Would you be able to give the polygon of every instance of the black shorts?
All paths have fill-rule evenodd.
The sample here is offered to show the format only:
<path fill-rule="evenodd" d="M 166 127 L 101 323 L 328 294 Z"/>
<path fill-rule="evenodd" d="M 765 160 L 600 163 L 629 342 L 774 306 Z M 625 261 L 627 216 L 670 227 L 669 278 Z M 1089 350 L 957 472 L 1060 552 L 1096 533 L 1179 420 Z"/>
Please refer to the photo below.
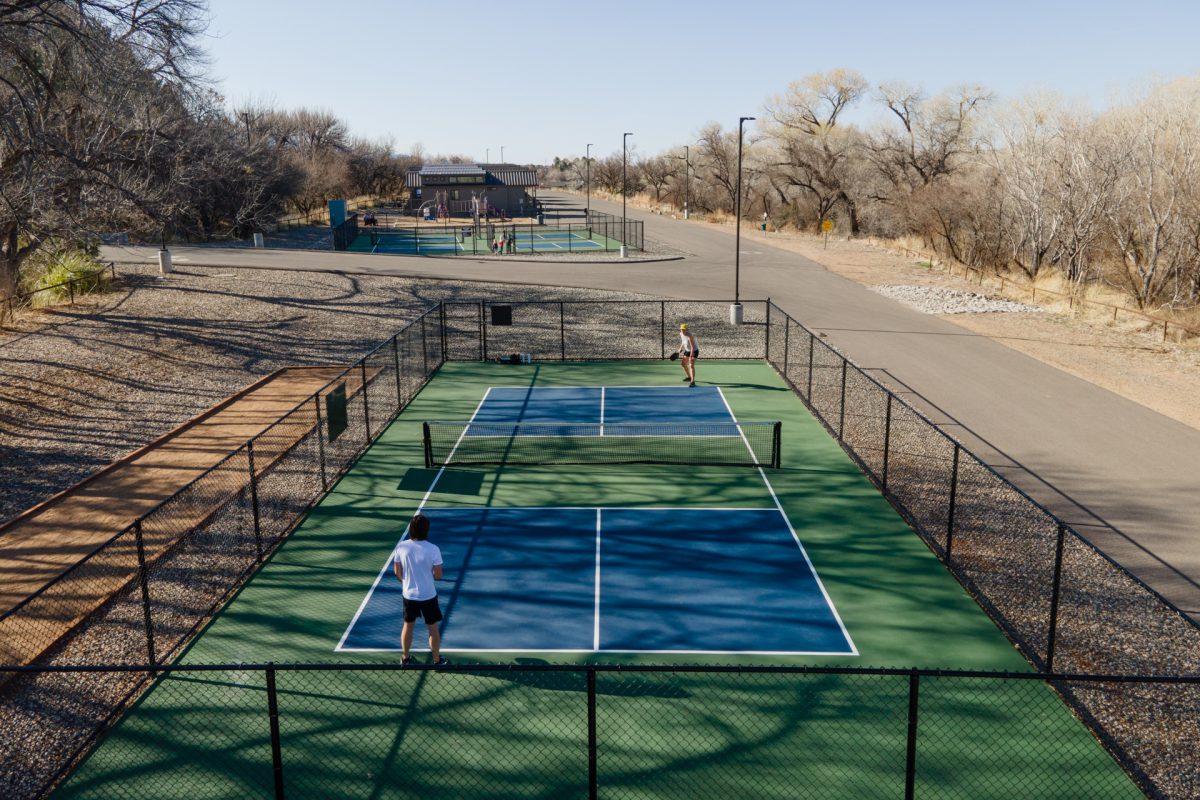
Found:
<path fill-rule="evenodd" d="M 443 619 L 437 596 L 427 600 L 411 600 L 407 598 L 403 599 L 405 622 L 413 622 L 422 617 L 427 625 L 436 624 Z"/>
<path fill-rule="evenodd" d="M 700 350 L 698 348 L 693 351 L 686 351 L 681 355 L 685 358 L 691 357 L 692 358 L 698 358 Z"/>

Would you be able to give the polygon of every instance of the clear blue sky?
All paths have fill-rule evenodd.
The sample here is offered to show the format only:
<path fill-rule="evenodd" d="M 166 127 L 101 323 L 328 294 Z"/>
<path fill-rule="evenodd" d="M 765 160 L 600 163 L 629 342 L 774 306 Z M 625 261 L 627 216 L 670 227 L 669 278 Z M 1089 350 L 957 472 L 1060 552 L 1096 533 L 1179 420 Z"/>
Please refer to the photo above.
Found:
<path fill-rule="evenodd" d="M 1114 93 L 1147 78 L 1200 73 L 1200 3 L 1195 0 L 993 0 L 754 1 L 718 0 L 684 3 L 643 0 L 508 2 L 388 0 L 210 0 L 212 23 L 206 43 L 219 88 L 231 103 L 252 99 L 329 109 L 346 120 L 357 135 L 392 138 L 401 153 L 420 141 L 429 153 L 460 153 L 483 161 L 488 147 L 491 159 L 519 162 L 548 162 L 554 155 L 578 156 L 591 141 L 593 155 L 620 152 L 622 131 L 633 131 L 632 143 L 644 154 L 691 142 L 700 126 L 713 120 L 734 128 L 739 115 L 757 116 L 766 98 L 808 73 L 839 67 L 857 68 L 872 83 L 902 79 L 935 92 L 961 83 L 983 84 L 1005 99 L 1033 90 L 1052 90 L 1100 108 Z"/>

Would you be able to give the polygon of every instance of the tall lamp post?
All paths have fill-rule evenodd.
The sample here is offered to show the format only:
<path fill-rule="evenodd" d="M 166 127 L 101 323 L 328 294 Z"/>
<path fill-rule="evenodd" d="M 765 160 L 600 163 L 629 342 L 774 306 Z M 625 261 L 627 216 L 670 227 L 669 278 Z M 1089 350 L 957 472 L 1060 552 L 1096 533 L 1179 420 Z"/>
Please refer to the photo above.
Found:
<path fill-rule="evenodd" d="M 504 145 L 500 146 L 500 159 L 501 163 L 504 163 Z"/>
<path fill-rule="evenodd" d="M 590 221 L 590 147 L 593 146 L 592 143 L 587 143 L 585 151 L 586 173 L 586 216 L 585 221 Z"/>
<path fill-rule="evenodd" d="M 735 207 L 735 301 L 730 310 L 730 323 L 739 326 L 743 320 L 743 308 L 740 302 L 740 235 L 742 192 L 742 163 L 743 141 L 743 129 L 745 121 L 754 121 L 755 117 L 740 117 L 738 135 L 738 164 Z"/>
<path fill-rule="evenodd" d="M 621 238 L 620 257 L 624 258 L 627 252 L 626 247 L 627 231 L 626 210 L 627 181 L 626 176 L 627 154 L 627 137 L 634 134 L 626 131 L 623 135 L 622 178 L 622 225 Z"/>
<path fill-rule="evenodd" d="M 689 217 L 689 187 L 690 169 L 689 146 L 684 145 L 685 153 L 683 157 L 675 156 L 685 161 L 685 195 L 683 209 L 683 216 L 686 221 Z"/>

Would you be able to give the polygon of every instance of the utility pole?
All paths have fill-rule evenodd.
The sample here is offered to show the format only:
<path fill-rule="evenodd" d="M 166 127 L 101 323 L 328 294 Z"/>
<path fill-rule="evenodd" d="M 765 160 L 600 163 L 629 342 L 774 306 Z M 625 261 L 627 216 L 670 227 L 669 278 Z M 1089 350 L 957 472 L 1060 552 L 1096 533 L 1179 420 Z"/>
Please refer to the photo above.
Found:
<path fill-rule="evenodd" d="M 755 120 L 755 117 L 740 117 L 738 131 L 738 161 L 735 208 L 735 301 L 730 310 L 730 323 L 739 326 L 743 320 L 743 309 L 740 303 L 740 237 L 742 190 L 742 170 L 743 132 L 744 122 Z"/>

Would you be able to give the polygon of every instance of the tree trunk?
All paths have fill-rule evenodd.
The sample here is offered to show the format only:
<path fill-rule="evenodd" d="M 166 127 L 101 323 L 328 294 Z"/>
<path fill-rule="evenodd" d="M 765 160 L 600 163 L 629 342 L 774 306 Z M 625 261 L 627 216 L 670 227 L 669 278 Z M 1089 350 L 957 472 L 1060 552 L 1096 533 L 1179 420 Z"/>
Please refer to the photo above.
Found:
<path fill-rule="evenodd" d="M 19 267 L 18 228 L 15 222 L 5 224 L 0 242 L 0 296 L 9 297 L 16 293 L 19 277 Z"/>

